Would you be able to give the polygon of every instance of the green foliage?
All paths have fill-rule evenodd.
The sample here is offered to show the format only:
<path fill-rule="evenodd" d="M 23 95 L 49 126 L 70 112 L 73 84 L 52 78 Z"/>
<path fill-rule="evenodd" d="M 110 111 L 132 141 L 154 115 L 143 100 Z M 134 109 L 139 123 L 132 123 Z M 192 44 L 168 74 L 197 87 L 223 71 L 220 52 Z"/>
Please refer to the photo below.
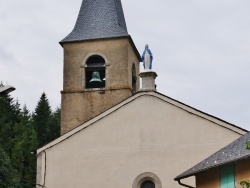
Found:
<path fill-rule="evenodd" d="M 19 123 L 20 119 L 20 110 L 18 102 L 14 103 L 14 100 L 9 95 L 5 95 L 2 97 L 0 97 L 0 143 L 3 148 L 8 155 L 11 155 L 11 148 L 13 148 L 14 144 L 15 144 L 13 138 L 14 140 L 15 136 L 14 127 L 16 123 Z"/>
<path fill-rule="evenodd" d="M 249 140 L 247 141 L 246 142 L 246 149 L 250 149 L 250 140 Z"/>
<path fill-rule="evenodd" d="M 33 124 L 37 134 L 37 138 L 38 146 L 40 147 L 49 142 L 50 133 L 49 131 L 50 119 L 52 112 L 51 113 L 51 108 L 49 104 L 49 102 L 45 93 L 42 93 L 42 95 L 35 109 L 35 111 L 33 115 Z"/>
<path fill-rule="evenodd" d="M 19 103 L 14 101 L 9 95 L 0 96 L 0 188 L 31 188 L 35 187 L 36 181 L 36 157 L 33 153 L 41 146 L 60 136 L 60 109 L 56 109 L 53 113 L 52 111 L 45 93 L 42 94 L 34 112 L 32 116 L 25 105 L 21 110 Z"/>
<path fill-rule="evenodd" d="M 248 180 L 243 180 L 245 181 L 241 181 L 240 184 L 242 187 L 243 188 L 250 188 L 250 181 Z"/>
<path fill-rule="evenodd" d="M 12 158 L 11 160 L 14 168 L 18 170 L 22 185 L 24 185 L 25 188 L 34 187 L 35 182 L 36 166 L 36 157 L 30 153 L 33 151 L 37 148 L 37 143 L 36 134 L 34 129 L 31 123 L 31 117 L 28 110 L 27 109 L 25 105 L 20 116 L 20 122 L 14 126 L 14 131 L 16 135 L 16 136 L 14 140 L 15 144 L 12 150 Z"/>
<path fill-rule="evenodd" d="M 60 122 L 61 118 L 61 109 L 57 108 L 51 115 L 49 123 L 48 136 L 48 142 L 49 142 L 59 137 L 60 135 L 60 126 L 61 120 Z"/>
<path fill-rule="evenodd" d="M 0 147 L 0 187 L 3 188 L 17 188 L 21 187 L 20 184 L 20 178 L 19 178 L 17 170 L 16 170 L 12 167 L 10 159 L 6 152 Z"/>

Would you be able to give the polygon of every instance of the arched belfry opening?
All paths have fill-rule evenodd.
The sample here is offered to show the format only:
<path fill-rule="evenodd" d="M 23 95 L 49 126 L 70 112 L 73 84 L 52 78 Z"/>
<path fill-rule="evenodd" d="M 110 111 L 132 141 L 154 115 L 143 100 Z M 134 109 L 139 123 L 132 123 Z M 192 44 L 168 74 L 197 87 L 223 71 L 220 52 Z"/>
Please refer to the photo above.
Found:
<path fill-rule="evenodd" d="M 133 62 L 132 69 L 132 88 L 134 94 L 136 92 L 136 88 L 137 76 L 135 64 Z"/>
<path fill-rule="evenodd" d="M 106 81 L 105 76 L 105 62 L 104 58 L 98 55 L 94 55 L 92 56 L 91 56 L 87 59 L 85 69 L 85 87 L 86 89 L 97 88 L 105 88 Z"/>

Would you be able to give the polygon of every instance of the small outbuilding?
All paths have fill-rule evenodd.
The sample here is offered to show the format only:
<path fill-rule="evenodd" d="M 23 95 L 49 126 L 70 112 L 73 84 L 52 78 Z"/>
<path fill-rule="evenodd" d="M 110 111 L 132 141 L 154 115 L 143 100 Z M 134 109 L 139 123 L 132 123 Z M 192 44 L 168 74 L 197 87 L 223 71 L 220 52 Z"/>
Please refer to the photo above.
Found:
<path fill-rule="evenodd" d="M 175 180 L 180 182 L 180 180 L 193 176 L 197 177 L 196 178 L 196 188 L 249 188 L 250 184 L 250 132 L 249 132 L 215 153 L 209 157 L 188 170 L 175 178 Z M 193 187 L 191 186 L 183 185 L 186 187 Z"/>

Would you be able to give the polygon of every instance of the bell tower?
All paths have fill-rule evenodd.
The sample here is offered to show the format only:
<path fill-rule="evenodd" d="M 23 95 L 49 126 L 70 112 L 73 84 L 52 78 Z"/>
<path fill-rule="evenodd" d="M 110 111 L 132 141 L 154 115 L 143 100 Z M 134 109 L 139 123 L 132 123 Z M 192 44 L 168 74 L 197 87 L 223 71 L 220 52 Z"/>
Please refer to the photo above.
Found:
<path fill-rule="evenodd" d="M 83 0 L 77 20 L 73 31 L 60 42 L 63 48 L 64 53 L 63 88 L 61 92 L 61 105 L 62 110 L 61 119 L 61 135 L 80 125 L 129 97 L 139 90 L 139 64 L 141 60 L 140 56 L 127 30 L 121 2 L 121 0 Z"/>

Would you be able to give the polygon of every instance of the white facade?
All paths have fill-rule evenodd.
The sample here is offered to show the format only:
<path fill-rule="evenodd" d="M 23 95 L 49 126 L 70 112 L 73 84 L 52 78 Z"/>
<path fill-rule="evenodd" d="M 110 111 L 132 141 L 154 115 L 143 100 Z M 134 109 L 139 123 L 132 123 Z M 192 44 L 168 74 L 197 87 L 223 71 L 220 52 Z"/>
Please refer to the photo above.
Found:
<path fill-rule="evenodd" d="M 78 127 L 38 150 L 37 177 L 37 184 L 43 185 L 47 188 L 80 188 L 84 187 L 89 188 L 132 188 L 139 187 L 141 182 L 140 178 L 149 179 L 155 182 L 157 188 L 173 188 L 182 187 L 172 179 L 177 175 L 242 135 L 246 133 L 246 131 L 228 123 L 206 114 L 156 92 L 140 92 L 129 98 L 93 119 Z M 189 180 L 188 184 L 193 185 L 195 183 Z"/>

